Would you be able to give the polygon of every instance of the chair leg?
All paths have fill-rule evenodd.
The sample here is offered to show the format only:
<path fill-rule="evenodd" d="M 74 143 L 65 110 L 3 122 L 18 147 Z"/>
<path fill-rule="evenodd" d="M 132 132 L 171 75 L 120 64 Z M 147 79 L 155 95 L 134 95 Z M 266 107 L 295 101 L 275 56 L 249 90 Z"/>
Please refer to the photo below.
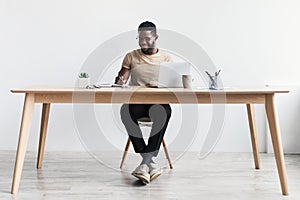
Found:
<path fill-rule="evenodd" d="M 125 161 L 126 156 L 127 156 L 130 145 L 131 142 L 129 136 L 125 147 L 125 148 L 122 158 L 120 166 L 120 168 L 121 170 Z"/>
<path fill-rule="evenodd" d="M 167 158 L 169 163 L 170 169 L 174 169 L 173 168 L 172 162 L 170 156 L 168 152 L 167 146 L 165 141 L 163 137 L 162 144 L 163 142 L 163 146 L 165 153 L 165 154 Z"/>

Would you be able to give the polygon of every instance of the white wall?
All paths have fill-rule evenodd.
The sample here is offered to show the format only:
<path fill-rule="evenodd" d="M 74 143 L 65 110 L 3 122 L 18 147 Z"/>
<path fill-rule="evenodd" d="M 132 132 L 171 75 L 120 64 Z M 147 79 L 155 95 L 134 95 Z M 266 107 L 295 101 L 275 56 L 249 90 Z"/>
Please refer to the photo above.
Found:
<path fill-rule="evenodd" d="M 135 0 L 125 1 L 108 0 L 104 1 L 68 0 L 61 1 L 19 0 L 0 0 L 0 65 L 2 74 L 0 88 L 1 93 L 0 116 L 0 149 L 16 150 L 23 100 L 23 96 L 9 93 L 9 89 L 24 87 L 37 84 L 64 85 L 73 85 L 76 77 L 85 59 L 103 42 L 120 33 L 136 29 L 139 23 L 145 20 L 153 20 L 159 28 L 172 30 L 185 35 L 199 44 L 222 70 L 223 82 L 225 86 L 239 85 L 263 85 L 267 83 L 297 87 L 300 85 L 299 76 L 300 29 L 299 24 L 300 15 L 299 11 L 300 3 L 296 0 L 242 0 L 182 1 L 178 0 L 166 1 L 160 1 L 156 0 L 148 1 Z M 53 105 L 51 111 L 46 150 L 83 150 L 77 135 L 73 115 L 73 107 L 64 105 Z M 251 148 L 245 106 L 240 105 L 226 106 L 226 117 L 221 138 L 214 151 L 237 152 L 249 152 Z M 299 90 L 294 90 L 293 95 L 281 94 L 277 99 L 285 99 L 288 103 L 279 102 L 280 122 L 282 127 L 288 127 L 281 131 L 284 138 L 289 137 L 284 142 L 284 149 L 288 152 L 300 152 L 300 146 L 293 141 L 299 141 L 299 135 L 297 119 L 289 116 L 299 116 L 297 109 L 292 107 L 298 108 Z M 264 110 L 262 106 L 256 106 L 260 148 L 261 152 L 267 150 L 265 131 L 265 123 Z M 29 150 L 36 150 L 37 146 L 41 106 L 36 106 L 28 147 Z M 205 117 L 211 113 L 209 106 L 198 106 L 204 112 L 199 116 L 202 121 L 209 123 Z M 198 151 L 201 144 L 201 137 L 197 137 L 189 150 Z M 120 147 L 124 145 L 124 135 L 119 136 L 115 132 L 113 138 Z M 107 129 L 115 130 L 115 124 L 105 125 Z M 109 107 L 97 107 L 100 113 Z M 171 120 L 181 120 L 179 116 Z M 180 109 L 175 108 L 176 112 L 180 113 Z M 172 134 L 168 138 L 172 141 Z M 112 71 L 111 77 L 115 77 Z M 171 132 L 177 131 L 171 128 Z M 203 131 L 207 129 L 202 127 Z"/>

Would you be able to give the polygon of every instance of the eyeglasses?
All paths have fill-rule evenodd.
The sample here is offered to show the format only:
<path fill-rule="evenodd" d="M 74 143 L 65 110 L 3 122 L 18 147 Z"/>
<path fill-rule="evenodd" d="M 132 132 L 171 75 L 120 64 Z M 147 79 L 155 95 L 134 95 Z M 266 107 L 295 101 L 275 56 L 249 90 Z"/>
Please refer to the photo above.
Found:
<path fill-rule="evenodd" d="M 140 41 L 146 40 L 144 41 L 148 42 L 152 40 L 151 39 L 154 37 L 141 37 L 137 36 L 136 39 Z"/>

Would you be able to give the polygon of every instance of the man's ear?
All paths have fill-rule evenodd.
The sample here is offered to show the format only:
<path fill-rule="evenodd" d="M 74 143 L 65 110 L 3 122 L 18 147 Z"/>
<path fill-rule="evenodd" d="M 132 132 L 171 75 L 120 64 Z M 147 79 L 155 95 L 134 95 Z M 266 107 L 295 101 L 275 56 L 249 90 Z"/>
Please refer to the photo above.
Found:
<path fill-rule="evenodd" d="M 158 37 L 158 33 L 157 35 L 156 33 L 155 40 L 157 40 L 159 36 Z"/>

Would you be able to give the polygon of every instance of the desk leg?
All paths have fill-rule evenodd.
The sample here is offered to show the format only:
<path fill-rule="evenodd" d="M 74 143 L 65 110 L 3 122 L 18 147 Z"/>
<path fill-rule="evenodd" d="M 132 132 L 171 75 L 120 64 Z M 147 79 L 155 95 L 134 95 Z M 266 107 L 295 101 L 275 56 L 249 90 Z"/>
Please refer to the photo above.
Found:
<path fill-rule="evenodd" d="M 44 156 L 44 151 L 46 138 L 48 122 L 50 109 L 50 103 L 43 103 L 42 113 L 41 120 L 40 134 L 39 145 L 38 152 L 37 167 L 39 170 L 42 166 L 42 164 Z"/>
<path fill-rule="evenodd" d="M 280 130 L 276 110 L 274 99 L 274 94 L 269 94 L 271 95 L 266 95 L 266 100 L 265 107 L 267 115 L 269 126 L 272 142 L 276 161 L 277 167 L 278 172 L 281 185 L 282 193 L 284 195 L 288 195 L 288 186 L 286 176 L 286 172 L 285 168 L 283 150 L 281 140 Z"/>
<path fill-rule="evenodd" d="M 254 108 L 253 104 L 247 104 L 247 109 L 249 125 L 251 137 L 253 153 L 254 158 L 255 166 L 256 169 L 260 169 L 260 158 L 258 146 L 258 143 L 256 129 L 255 115 Z"/>
<path fill-rule="evenodd" d="M 14 173 L 11 191 L 12 194 L 16 193 L 18 190 L 22 172 L 27 145 L 30 131 L 33 114 L 34 108 L 34 94 L 26 94 L 25 97 L 23 110 L 22 119 L 19 136 L 18 146 L 17 151 L 15 163 Z"/>

